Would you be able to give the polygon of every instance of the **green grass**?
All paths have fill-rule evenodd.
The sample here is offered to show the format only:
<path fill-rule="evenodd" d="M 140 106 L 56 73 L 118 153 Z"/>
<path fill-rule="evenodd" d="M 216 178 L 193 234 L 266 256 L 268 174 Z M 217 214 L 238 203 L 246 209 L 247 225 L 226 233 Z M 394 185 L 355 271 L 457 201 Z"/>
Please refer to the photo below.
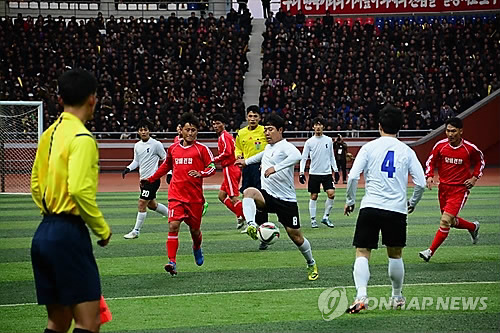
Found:
<path fill-rule="evenodd" d="M 137 207 L 137 193 L 102 193 L 98 195 L 98 202 L 115 235 L 107 248 L 93 247 L 101 275 L 103 292 L 113 313 L 113 321 L 103 326 L 101 332 L 351 332 L 356 331 L 377 332 L 436 332 L 457 331 L 498 332 L 500 328 L 500 226 L 499 187 L 479 187 L 474 189 L 470 199 L 461 214 L 465 219 L 481 221 L 480 243 L 473 246 L 467 231 L 453 229 L 446 241 L 429 263 L 423 263 L 417 253 L 428 247 L 438 227 L 439 211 L 436 191 L 427 192 L 414 213 L 409 217 L 407 246 L 404 251 L 406 274 L 404 292 L 406 298 L 421 302 L 423 297 L 432 297 L 435 302 L 438 297 L 485 297 L 486 308 L 481 310 L 444 310 L 431 306 L 425 309 L 412 308 L 399 311 L 376 309 L 356 315 L 343 315 L 331 321 L 324 321 L 318 306 L 318 297 L 325 289 L 342 286 L 346 288 L 349 301 L 355 296 L 352 275 L 354 251 L 351 245 L 356 216 L 346 217 L 342 215 L 345 190 L 339 188 L 331 218 L 337 227 L 313 229 L 309 228 L 308 192 L 298 191 L 302 228 L 311 245 L 320 270 L 320 279 L 313 282 L 307 281 L 304 259 L 285 235 L 267 251 L 258 251 L 256 242 L 235 230 L 235 218 L 218 200 L 216 191 L 205 192 L 210 205 L 202 226 L 205 263 L 202 267 L 196 266 L 192 257 L 189 233 L 183 224 L 178 255 L 178 276 L 172 279 L 164 271 L 167 222 L 153 211 L 149 213 L 140 238 L 128 241 L 121 237 L 134 226 Z M 45 307 L 37 306 L 29 250 L 32 236 L 40 220 L 39 212 L 28 195 L 0 196 L 0 332 L 42 332 L 46 324 Z M 371 297 L 389 297 L 391 288 L 387 273 L 387 258 L 384 250 L 373 251 L 370 263 L 371 276 L 368 292 Z M 322 213 L 325 196 L 321 195 L 318 204 L 318 215 Z M 159 194 L 160 201 L 166 201 L 164 192 Z M 271 215 L 270 221 L 276 221 L 275 215 Z M 360 188 L 358 199 L 364 194 Z"/>

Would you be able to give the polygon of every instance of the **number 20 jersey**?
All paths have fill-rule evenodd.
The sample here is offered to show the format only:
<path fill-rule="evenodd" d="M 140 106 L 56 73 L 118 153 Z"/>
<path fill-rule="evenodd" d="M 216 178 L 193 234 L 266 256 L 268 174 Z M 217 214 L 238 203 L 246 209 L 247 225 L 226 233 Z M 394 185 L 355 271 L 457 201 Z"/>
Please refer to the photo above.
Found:
<path fill-rule="evenodd" d="M 349 174 L 349 178 L 353 180 L 358 180 L 362 171 L 364 173 L 365 183 L 365 194 L 361 202 L 360 208 L 371 207 L 406 214 L 407 210 L 407 196 L 408 174 L 412 176 L 413 183 L 418 186 L 425 187 L 425 179 L 423 169 L 413 150 L 404 143 L 393 137 L 384 136 L 365 144 L 358 153 Z"/>

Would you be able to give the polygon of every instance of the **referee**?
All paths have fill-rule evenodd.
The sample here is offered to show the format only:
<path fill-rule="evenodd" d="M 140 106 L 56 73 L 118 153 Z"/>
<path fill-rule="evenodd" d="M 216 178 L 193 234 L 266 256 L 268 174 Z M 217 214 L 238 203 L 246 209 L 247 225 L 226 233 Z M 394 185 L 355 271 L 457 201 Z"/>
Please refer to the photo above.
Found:
<path fill-rule="evenodd" d="M 73 318 L 75 322 L 74 333 L 98 332 L 100 327 L 99 304 L 101 293 L 100 280 L 87 225 L 99 239 L 99 246 L 107 246 L 111 236 L 111 231 L 96 203 L 96 196 L 98 177 L 98 152 L 96 142 L 85 126 L 85 122 L 92 119 L 97 101 L 97 82 L 94 76 L 80 68 L 63 73 L 58 80 L 60 103 L 64 104 L 64 111 L 56 121 L 42 135 L 37 152 L 32 172 L 31 189 L 33 200 L 43 213 L 43 218 L 32 240 L 31 254 L 38 304 L 46 306 L 48 321 L 45 333 L 66 332 L 70 327 Z"/>

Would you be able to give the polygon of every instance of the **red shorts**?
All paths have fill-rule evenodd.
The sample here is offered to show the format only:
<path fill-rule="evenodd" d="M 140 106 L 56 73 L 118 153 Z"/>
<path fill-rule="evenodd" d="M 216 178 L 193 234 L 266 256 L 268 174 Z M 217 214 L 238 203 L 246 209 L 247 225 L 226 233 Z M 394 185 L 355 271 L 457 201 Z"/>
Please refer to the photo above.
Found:
<path fill-rule="evenodd" d="M 184 221 L 187 225 L 196 230 L 200 229 L 201 223 L 202 214 L 204 203 L 187 203 L 174 200 L 168 202 L 168 222 L 177 221 Z"/>
<path fill-rule="evenodd" d="M 231 165 L 223 168 L 223 175 L 224 179 L 222 184 L 219 190 L 226 192 L 230 197 L 239 195 L 239 184 L 241 177 L 241 169 L 235 165 Z"/>
<path fill-rule="evenodd" d="M 439 184 L 438 190 L 438 194 L 441 212 L 445 212 L 456 217 L 459 213 L 462 208 L 465 204 L 467 199 L 470 192 L 465 186 L 457 185 L 453 185 Z"/>

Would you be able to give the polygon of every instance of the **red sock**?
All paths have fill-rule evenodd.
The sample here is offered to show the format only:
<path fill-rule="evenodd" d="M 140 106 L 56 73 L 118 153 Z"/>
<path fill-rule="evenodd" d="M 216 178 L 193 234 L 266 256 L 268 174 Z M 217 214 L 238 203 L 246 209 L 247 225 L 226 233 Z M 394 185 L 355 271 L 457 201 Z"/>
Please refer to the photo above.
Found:
<path fill-rule="evenodd" d="M 202 234 L 200 229 L 199 233 L 199 237 L 198 235 L 197 237 L 192 234 L 191 235 L 193 243 L 193 249 L 196 250 L 200 248 L 201 247 L 202 239 Z"/>
<path fill-rule="evenodd" d="M 176 255 L 178 248 L 179 243 L 178 238 L 178 232 L 169 232 L 166 244 L 167 250 L 167 254 L 169 261 L 176 263 Z"/>
<path fill-rule="evenodd" d="M 456 217 L 456 223 L 454 226 L 454 228 L 461 229 L 467 229 L 467 230 L 472 232 L 475 231 L 476 227 L 477 226 L 473 223 L 465 220 L 465 219 L 458 217 Z"/>
<path fill-rule="evenodd" d="M 229 197 L 226 197 L 223 202 L 227 207 L 230 210 L 238 217 L 244 216 L 243 215 L 241 201 L 237 200 L 239 201 L 235 204 L 233 204 Z"/>
<path fill-rule="evenodd" d="M 437 249 L 444 241 L 447 238 L 450 228 L 446 228 L 440 227 L 437 232 L 433 241 L 430 247 L 430 249 L 432 252 L 433 255 Z"/>

